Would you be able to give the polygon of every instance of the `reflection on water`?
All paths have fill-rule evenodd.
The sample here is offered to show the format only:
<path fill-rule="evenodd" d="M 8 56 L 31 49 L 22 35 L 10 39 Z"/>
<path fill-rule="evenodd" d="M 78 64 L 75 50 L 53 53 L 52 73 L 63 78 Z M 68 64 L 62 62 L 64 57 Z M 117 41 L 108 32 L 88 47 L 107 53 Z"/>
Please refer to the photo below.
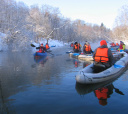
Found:
<path fill-rule="evenodd" d="M 49 57 L 47 56 L 34 56 L 34 61 L 37 63 L 41 64 L 42 67 L 44 67 L 44 65 L 47 61 Z"/>
<path fill-rule="evenodd" d="M 84 61 L 83 65 L 83 69 L 84 68 L 91 64 L 92 63 L 94 62 L 92 61 Z"/>
<path fill-rule="evenodd" d="M 99 104 L 103 106 L 106 105 L 107 105 L 107 98 L 110 98 L 110 96 L 113 92 L 113 88 L 115 87 L 111 84 L 105 87 L 99 88 L 96 90 L 94 90 L 95 95 L 98 99 L 99 100 Z"/>
<path fill-rule="evenodd" d="M 78 67 L 80 62 L 78 61 L 80 60 L 74 59 L 73 62 L 76 68 L 77 67 Z"/>
<path fill-rule="evenodd" d="M 84 64 L 83 65 L 83 68 L 86 67 L 92 63 L 94 61 L 81 61 L 77 59 L 73 58 L 72 60 L 73 60 L 74 67 L 76 67 L 76 68 L 80 66 L 81 64 L 80 63 Z"/>
<path fill-rule="evenodd" d="M 37 63 L 43 64 L 48 60 L 48 56 L 34 56 L 34 61 Z"/>
<path fill-rule="evenodd" d="M 128 70 L 121 76 L 123 77 L 123 81 L 128 81 Z"/>
<path fill-rule="evenodd" d="M 114 87 L 113 83 L 112 85 L 113 80 L 111 81 L 107 81 L 103 83 L 88 85 L 89 84 L 85 85 L 77 83 L 76 84 L 75 89 L 76 87 L 76 92 L 77 90 L 78 94 L 83 95 L 87 94 L 91 92 L 94 92 L 95 95 L 99 101 L 99 104 L 103 106 L 107 105 L 107 99 L 110 98 L 113 93 L 113 90 L 115 90 L 115 92 L 121 95 L 124 95 L 124 93 L 118 89 Z"/>

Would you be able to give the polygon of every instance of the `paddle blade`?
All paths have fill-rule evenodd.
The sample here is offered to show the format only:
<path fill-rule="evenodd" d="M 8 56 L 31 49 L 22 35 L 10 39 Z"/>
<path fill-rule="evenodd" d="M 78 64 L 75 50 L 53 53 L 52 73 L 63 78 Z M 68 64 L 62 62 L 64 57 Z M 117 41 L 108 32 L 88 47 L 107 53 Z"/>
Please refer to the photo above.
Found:
<path fill-rule="evenodd" d="M 122 68 L 126 66 L 118 65 L 114 64 L 114 67 L 117 68 Z"/>
<path fill-rule="evenodd" d="M 124 95 L 124 93 L 120 91 L 118 91 L 120 90 L 115 88 L 115 92 L 120 94 L 123 95 Z"/>
<path fill-rule="evenodd" d="M 81 54 L 78 53 L 74 53 L 73 56 L 77 56 Z"/>
<path fill-rule="evenodd" d="M 48 53 L 54 56 L 54 54 L 46 51 Z"/>
<path fill-rule="evenodd" d="M 37 47 L 33 44 L 31 44 L 32 47 Z"/>

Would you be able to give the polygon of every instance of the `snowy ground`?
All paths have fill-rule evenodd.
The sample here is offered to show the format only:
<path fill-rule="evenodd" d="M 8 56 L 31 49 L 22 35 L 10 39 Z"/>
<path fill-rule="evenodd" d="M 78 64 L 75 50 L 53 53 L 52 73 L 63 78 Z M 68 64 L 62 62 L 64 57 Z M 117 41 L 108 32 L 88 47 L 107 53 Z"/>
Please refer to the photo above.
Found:
<path fill-rule="evenodd" d="M 60 47 L 65 45 L 69 45 L 65 43 L 64 45 L 64 43 L 57 40 L 52 40 L 51 38 L 48 42 L 49 46 L 52 47 L 52 46 L 55 47 Z M 33 43 L 36 47 L 40 46 L 41 42 L 42 43 L 45 45 L 47 42 L 47 40 L 44 40 L 40 42 L 40 44 L 33 42 L 32 45 Z"/>

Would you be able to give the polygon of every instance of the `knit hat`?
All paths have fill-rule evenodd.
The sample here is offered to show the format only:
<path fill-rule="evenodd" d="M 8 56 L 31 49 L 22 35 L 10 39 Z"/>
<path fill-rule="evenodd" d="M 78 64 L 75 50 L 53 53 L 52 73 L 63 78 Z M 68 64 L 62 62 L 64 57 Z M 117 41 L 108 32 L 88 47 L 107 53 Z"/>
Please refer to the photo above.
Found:
<path fill-rule="evenodd" d="M 103 39 L 100 43 L 101 47 L 102 45 L 106 45 L 107 47 L 107 42 L 104 40 Z"/>

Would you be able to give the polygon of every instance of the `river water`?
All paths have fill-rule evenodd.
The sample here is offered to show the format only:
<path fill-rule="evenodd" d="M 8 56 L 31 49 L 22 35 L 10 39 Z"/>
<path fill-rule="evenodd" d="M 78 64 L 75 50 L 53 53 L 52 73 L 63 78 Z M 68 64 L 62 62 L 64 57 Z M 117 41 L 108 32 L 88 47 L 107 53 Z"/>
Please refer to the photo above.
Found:
<path fill-rule="evenodd" d="M 128 114 L 128 107 L 127 109 L 128 103 L 128 71 L 124 72 L 124 74 L 114 81 L 110 83 L 107 83 L 106 87 L 99 85 L 81 85 L 76 83 L 75 77 L 76 73 L 91 62 L 78 61 L 77 59 L 71 58 L 65 52 L 71 49 L 67 46 L 53 49 L 52 53 L 55 55 L 50 54 L 44 59 L 39 58 L 35 60 L 32 52 L 1 52 L 0 55 L 0 113 L 3 114 L 61 114 L 98 114 L 111 114 L 109 113 L 118 114 Z"/>

